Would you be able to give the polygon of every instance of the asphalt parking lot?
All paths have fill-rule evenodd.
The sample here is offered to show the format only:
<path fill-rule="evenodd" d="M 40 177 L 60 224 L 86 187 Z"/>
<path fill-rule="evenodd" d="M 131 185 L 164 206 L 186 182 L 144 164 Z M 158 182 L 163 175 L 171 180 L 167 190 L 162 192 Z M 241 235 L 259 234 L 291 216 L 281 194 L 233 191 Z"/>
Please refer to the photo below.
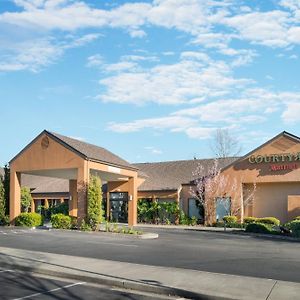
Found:
<path fill-rule="evenodd" d="M 0 271 L 0 300 L 7 300 L 39 299 L 48 300 L 53 299 L 90 300 L 99 299 L 108 300 L 106 299 L 115 300 L 135 300 L 174 299 L 170 297 L 132 292 L 127 290 L 115 289 L 117 288 L 89 284 L 85 282 L 64 280 L 39 275 L 30 273 L 19 272 L 14 270 L 2 269 Z"/>
<path fill-rule="evenodd" d="M 21 249 L 101 259 L 157 266 L 173 267 L 219 273 L 266 278 L 287 281 L 300 282 L 300 243 L 281 240 L 273 240 L 227 233 L 205 232 L 177 229 L 144 229 L 160 233 L 159 238 L 154 240 L 141 240 L 129 235 L 122 235 L 118 234 L 69 231 L 57 231 L 10 229 L 0 228 L 0 246 Z"/>

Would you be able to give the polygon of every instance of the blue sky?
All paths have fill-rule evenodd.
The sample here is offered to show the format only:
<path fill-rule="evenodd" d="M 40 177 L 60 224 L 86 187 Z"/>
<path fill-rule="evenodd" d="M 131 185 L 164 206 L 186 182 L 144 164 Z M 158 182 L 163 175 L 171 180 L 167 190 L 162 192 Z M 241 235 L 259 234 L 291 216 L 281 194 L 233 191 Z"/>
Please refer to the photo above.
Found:
<path fill-rule="evenodd" d="M 226 128 L 240 141 L 244 154 L 285 129 L 299 136 L 300 110 L 300 4 L 298 0 L 237 1 L 231 0 L 217 1 L 189 0 L 117 1 L 75 0 L 0 0 L 0 95 L 2 127 L 1 131 L 0 164 L 6 163 L 44 128 L 102 146 L 132 162 L 155 161 L 209 157 L 213 155 L 210 149 L 211 138 L 217 128 Z"/>

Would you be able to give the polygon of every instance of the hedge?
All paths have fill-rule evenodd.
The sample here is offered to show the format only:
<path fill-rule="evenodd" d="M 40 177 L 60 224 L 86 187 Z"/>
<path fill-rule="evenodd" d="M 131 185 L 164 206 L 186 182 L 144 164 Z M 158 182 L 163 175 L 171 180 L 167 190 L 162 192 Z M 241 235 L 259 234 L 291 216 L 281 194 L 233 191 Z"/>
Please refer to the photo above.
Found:
<path fill-rule="evenodd" d="M 237 223 L 237 219 L 238 220 L 236 216 L 230 216 L 228 215 L 223 217 L 223 221 L 226 223 Z"/>
<path fill-rule="evenodd" d="M 258 218 L 256 222 L 259 223 L 267 224 L 270 225 L 279 226 L 280 224 L 280 220 L 274 217 L 266 217 L 262 218 Z"/>
<path fill-rule="evenodd" d="M 15 225 L 17 226 L 34 227 L 42 225 L 42 217 L 41 215 L 37 213 L 32 212 L 30 213 L 22 213 L 18 216 L 16 217 L 15 221 Z"/>
<path fill-rule="evenodd" d="M 293 219 L 295 220 L 299 220 L 300 222 L 300 216 L 298 216 Z"/>
<path fill-rule="evenodd" d="M 69 216 L 67 216 L 61 213 L 57 214 L 53 214 L 51 217 L 51 223 L 53 228 L 60 229 L 70 229 L 71 227 L 71 217 Z"/>
<path fill-rule="evenodd" d="M 273 233 L 271 226 L 271 225 L 260 223 L 251 223 L 247 225 L 245 231 L 248 232 L 256 233 L 269 234 Z"/>
<path fill-rule="evenodd" d="M 292 236 L 297 237 L 299 238 L 300 236 L 300 220 L 296 220 L 291 222 L 290 223 L 290 228 L 292 232 Z"/>
<path fill-rule="evenodd" d="M 247 224 L 253 223 L 257 222 L 258 218 L 254 217 L 245 217 L 244 219 L 244 223 Z"/>

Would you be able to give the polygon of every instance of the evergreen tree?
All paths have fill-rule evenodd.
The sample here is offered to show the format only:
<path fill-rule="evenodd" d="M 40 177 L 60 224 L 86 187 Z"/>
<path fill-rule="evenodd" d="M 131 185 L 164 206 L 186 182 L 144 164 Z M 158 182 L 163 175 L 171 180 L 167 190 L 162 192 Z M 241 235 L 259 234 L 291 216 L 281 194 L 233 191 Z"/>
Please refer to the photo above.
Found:
<path fill-rule="evenodd" d="M 3 179 L 4 178 L 0 177 L 0 224 L 2 224 L 4 222 L 5 218 L 5 194 L 3 182 Z"/>
<path fill-rule="evenodd" d="M 31 206 L 31 201 L 32 203 L 33 199 L 31 195 L 30 189 L 27 187 L 22 187 L 21 190 L 21 205 L 22 211 L 27 212 L 28 212 L 28 210 Z"/>
<path fill-rule="evenodd" d="M 102 219 L 102 185 L 101 180 L 99 177 L 95 176 L 91 176 L 90 181 L 88 188 L 88 192 L 87 223 L 95 230 L 96 230 L 98 225 L 101 223 Z"/>
<path fill-rule="evenodd" d="M 9 207 L 10 189 L 10 169 L 8 165 L 6 164 L 4 168 L 4 175 L 3 182 L 4 188 L 5 206 L 5 214 L 8 215 L 9 215 Z"/>

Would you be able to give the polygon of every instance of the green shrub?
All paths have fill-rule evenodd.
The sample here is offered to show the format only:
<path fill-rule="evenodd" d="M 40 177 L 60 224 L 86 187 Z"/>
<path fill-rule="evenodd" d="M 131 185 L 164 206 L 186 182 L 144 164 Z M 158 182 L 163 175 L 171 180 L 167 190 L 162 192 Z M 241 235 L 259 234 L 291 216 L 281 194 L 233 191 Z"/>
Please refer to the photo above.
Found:
<path fill-rule="evenodd" d="M 247 224 L 249 224 L 257 222 L 258 218 L 254 217 L 245 217 L 244 219 L 244 223 Z"/>
<path fill-rule="evenodd" d="M 0 219 L 0 226 L 5 226 L 10 224 L 9 220 L 9 216 L 7 215 L 3 215 L 5 216 L 1 216 Z"/>
<path fill-rule="evenodd" d="M 52 215 L 53 214 L 61 214 L 68 215 L 69 213 L 69 207 L 68 203 L 64 202 L 62 203 L 61 203 L 50 208 L 49 209 L 50 214 Z"/>
<path fill-rule="evenodd" d="M 80 230 L 83 231 L 91 231 L 92 229 L 92 227 L 87 223 L 86 223 L 84 219 L 83 219 L 80 226 Z"/>
<path fill-rule="evenodd" d="M 227 228 L 244 228 L 244 224 L 238 223 L 239 222 L 229 223 L 220 222 L 216 222 L 212 224 L 212 227 L 225 227 L 224 225 L 226 225 L 226 229 Z"/>
<path fill-rule="evenodd" d="M 22 213 L 18 216 L 16 217 L 15 221 L 15 225 L 17 226 L 34 227 L 42 225 L 42 217 L 40 214 L 31 212 L 33 213 Z"/>
<path fill-rule="evenodd" d="M 300 236 L 300 220 L 295 220 L 291 222 L 290 223 L 290 228 L 292 232 L 292 236 L 297 237 L 299 238 Z"/>
<path fill-rule="evenodd" d="M 62 229 L 70 229 L 71 227 L 71 217 L 60 213 L 58 214 L 53 214 L 51 217 L 51 223 L 53 228 Z"/>
<path fill-rule="evenodd" d="M 237 223 L 237 219 L 238 220 L 236 216 L 232 216 L 228 215 L 223 217 L 223 221 L 227 223 Z"/>
<path fill-rule="evenodd" d="M 297 216 L 293 219 L 296 220 L 300 220 L 300 216 Z"/>
<path fill-rule="evenodd" d="M 259 223 L 251 223 L 247 225 L 245 231 L 248 232 L 256 233 L 271 234 L 272 232 L 272 230 L 271 225 L 267 224 Z"/>
<path fill-rule="evenodd" d="M 257 221 L 258 223 L 267 224 L 277 226 L 281 225 L 280 224 L 280 220 L 274 217 L 266 217 L 262 218 L 258 218 Z"/>
<path fill-rule="evenodd" d="M 196 226 L 198 221 L 198 220 L 194 215 L 191 219 L 190 217 L 189 224 L 189 225 L 194 226 Z"/>
<path fill-rule="evenodd" d="M 87 215 L 86 222 L 90 225 L 93 230 L 96 230 L 102 220 L 102 188 L 101 190 L 102 184 L 100 178 L 96 176 L 91 176 L 90 178 L 90 182 L 88 186 L 88 196 Z"/>

